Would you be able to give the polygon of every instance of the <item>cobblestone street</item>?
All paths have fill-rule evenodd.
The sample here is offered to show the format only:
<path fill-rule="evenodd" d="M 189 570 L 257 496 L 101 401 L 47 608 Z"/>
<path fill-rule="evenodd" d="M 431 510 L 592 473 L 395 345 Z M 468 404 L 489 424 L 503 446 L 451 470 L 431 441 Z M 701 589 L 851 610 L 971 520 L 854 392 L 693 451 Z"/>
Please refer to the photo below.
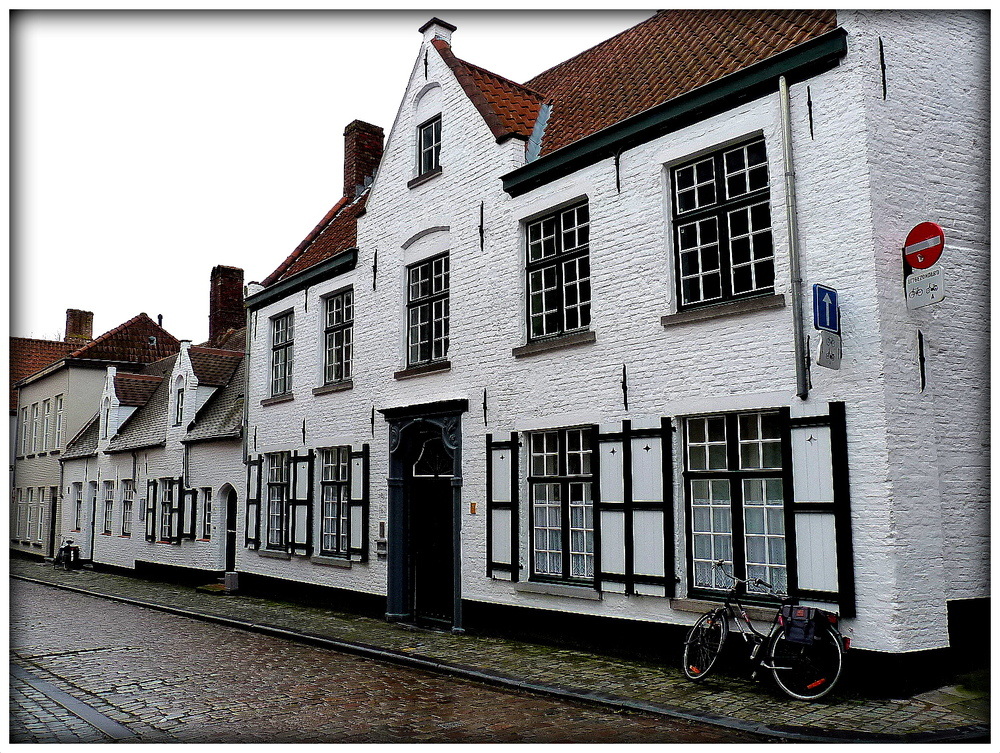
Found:
<path fill-rule="evenodd" d="M 635 713 L 622 713 L 502 690 L 243 631 L 19 581 L 11 582 L 11 742 L 376 742 L 753 742 L 763 737 Z"/>

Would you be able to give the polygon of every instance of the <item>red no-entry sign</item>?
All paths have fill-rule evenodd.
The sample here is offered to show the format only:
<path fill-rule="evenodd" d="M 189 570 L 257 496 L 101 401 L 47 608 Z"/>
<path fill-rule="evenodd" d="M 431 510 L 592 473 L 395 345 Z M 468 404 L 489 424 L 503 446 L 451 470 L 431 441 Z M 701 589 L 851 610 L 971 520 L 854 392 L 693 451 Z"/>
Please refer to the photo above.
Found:
<path fill-rule="evenodd" d="M 906 237 L 904 248 L 904 255 L 908 264 L 915 269 L 927 269 L 936 263 L 940 257 L 944 246 L 944 231 L 940 225 L 930 222 L 922 222 L 913 228 Z"/>

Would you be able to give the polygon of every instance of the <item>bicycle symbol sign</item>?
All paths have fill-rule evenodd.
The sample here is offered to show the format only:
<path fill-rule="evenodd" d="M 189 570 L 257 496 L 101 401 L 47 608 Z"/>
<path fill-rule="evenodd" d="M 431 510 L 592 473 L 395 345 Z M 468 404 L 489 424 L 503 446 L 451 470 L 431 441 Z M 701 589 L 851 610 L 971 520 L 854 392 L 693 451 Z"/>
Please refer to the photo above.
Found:
<path fill-rule="evenodd" d="M 905 289 L 907 309 L 915 309 L 940 302 L 945 298 L 945 287 L 942 270 L 938 268 L 914 274 L 908 275 L 905 282 Z"/>

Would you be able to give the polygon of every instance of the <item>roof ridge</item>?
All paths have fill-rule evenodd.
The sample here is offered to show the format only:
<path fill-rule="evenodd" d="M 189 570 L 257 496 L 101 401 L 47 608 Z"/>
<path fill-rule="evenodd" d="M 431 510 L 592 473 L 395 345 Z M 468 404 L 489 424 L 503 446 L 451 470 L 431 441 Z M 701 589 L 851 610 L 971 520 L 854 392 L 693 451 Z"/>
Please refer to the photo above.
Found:
<path fill-rule="evenodd" d="M 145 312 L 141 313 L 122 323 L 116 327 L 104 333 L 76 350 L 73 351 L 66 357 L 73 358 L 79 357 L 83 352 L 92 348 L 108 340 L 113 336 L 122 332 L 132 325 L 140 321 L 148 321 L 151 325 L 155 326 L 164 333 L 174 339 L 172 335 L 151 319 Z"/>
<path fill-rule="evenodd" d="M 61 345 L 67 347 L 73 347 L 74 343 L 69 343 L 62 340 L 50 340 L 46 339 L 17 336 L 11 335 L 9 339 L 29 342 L 44 343 L 54 345 Z"/>
<path fill-rule="evenodd" d="M 243 357 L 245 352 L 236 350 L 217 348 L 199 345 L 193 345 L 189 347 L 189 351 L 194 351 L 211 355 L 231 355 L 237 357 Z"/>

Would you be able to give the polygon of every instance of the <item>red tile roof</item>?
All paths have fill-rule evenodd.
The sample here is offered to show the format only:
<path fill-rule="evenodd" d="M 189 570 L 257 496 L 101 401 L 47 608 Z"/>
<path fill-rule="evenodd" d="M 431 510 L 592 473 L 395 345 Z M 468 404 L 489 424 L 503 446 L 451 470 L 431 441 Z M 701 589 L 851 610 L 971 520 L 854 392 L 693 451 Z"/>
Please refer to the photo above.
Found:
<path fill-rule="evenodd" d="M 122 405 L 138 407 L 144 405 L 149 399 L 163 379 L 162 377 L 142 374 L 122 373 L 115 373 L 115 391 L 118 399 Z"/>
<path fill-rule="evenodd" d="M 10 408 L 11 412 L 17 409 L 18 396 L 14 384 L 64 357 L 74 349 L 75 345 L 59 341 L 54 341 L 17 337 L 9 337 Z"/>
<path fill-rule="evenodd" d="M 68 355 L 69 359 L 101 360 L 134 363 L 149 363 L 164 357 L 179 350 L 180 344 L 173 336 L 150 319 L 144 312 L 104 334 Z"/>
<path fill-rule="evenodd" d="M 266 287 L 317 264 L 357 245 L 357 219 L 363 212 L 368 196 L 367 190 L 355 199 L 342 198 L 278 268 L 260 284 Z"/>
<path fill-rule="evenodd" d="M 193 370 L 201 385 L 212 386 L 222 386 L 228 383 L 243 357 L 244 353 L 240 351 L 232 351 L 196 346 L 190 346 L 189 355 Z"/>
<path fill-rule="evenodd" d="M 437 37 L 431 42 L 444 61 L 451 69 L 467 95 L 480 112 L 498 142 L 508 138 L 515 137 L 526 140 L 530 137 L 544 98 L 541 94 L 489 71 L 457 58 L 446 41 Z"/>
<path fill-rule="evenodd" d="M 810 10 L 667 10 L 544 72 L 525 83 L 529 89 L 543 93 L 552 104 L 552 111 L 544 132 L 541 154 L 546 154 L 682 94 L 836 28 L 836 11 Z"/>

